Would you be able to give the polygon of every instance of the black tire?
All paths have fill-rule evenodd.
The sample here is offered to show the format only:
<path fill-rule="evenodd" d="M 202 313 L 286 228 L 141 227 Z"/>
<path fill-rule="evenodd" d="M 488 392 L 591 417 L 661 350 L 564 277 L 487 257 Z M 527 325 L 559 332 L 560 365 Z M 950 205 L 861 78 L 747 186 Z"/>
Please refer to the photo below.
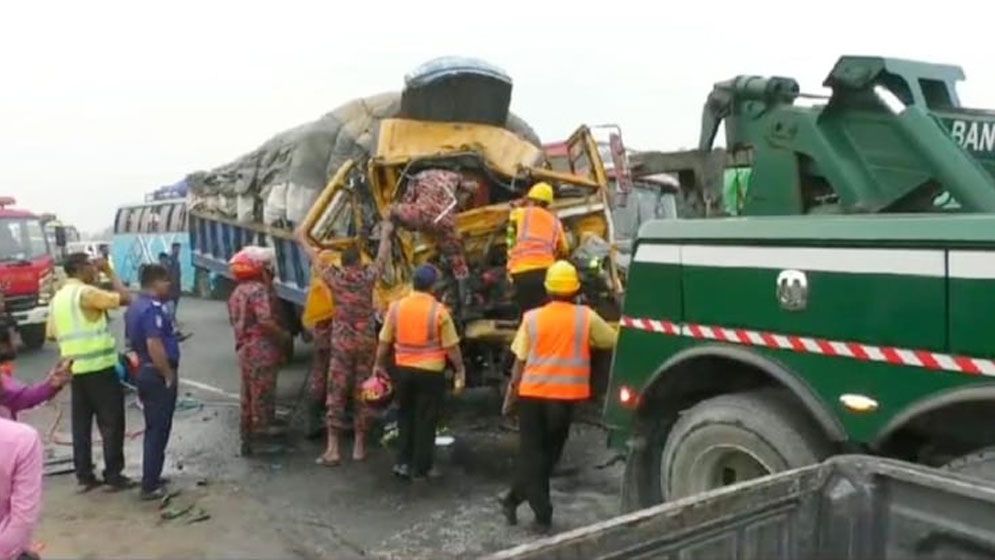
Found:
<path fill-rule="evenodd" d="M 20 336 L 25 347 L 29 350 L 37 350 L 43 347 L 45 342 L 45 324 L 32 324 L 30 325 L 25 325 L 20 328 Z"/>
<path fill-rule="evenodd" d="M 954 460 L 943 466 L 943 469 L 960 474 L 990 482 L 995 482 L 995 447 L 989 447 Z"/>
<path fill-rule="evenodd" d="M 622 494 L 623 509 L 629 511 L 709 490 L 765 474 L 796 468 L 821 461 L 831 453 L 831 444 L 806 413 L 778 391 L 762 390 L 753 392 L 718 396 L 701 402 L 683 412 L 664 437 L 665 427 L 661 424 L 649 428 L 645 445 L 630 450 L 627 462 Z"/>

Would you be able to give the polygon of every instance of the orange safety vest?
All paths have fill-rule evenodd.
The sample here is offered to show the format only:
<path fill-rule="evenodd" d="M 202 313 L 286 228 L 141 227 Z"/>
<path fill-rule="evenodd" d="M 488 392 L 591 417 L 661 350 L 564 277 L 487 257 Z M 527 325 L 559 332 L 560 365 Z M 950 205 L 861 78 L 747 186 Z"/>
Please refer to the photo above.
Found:
<path fill-rule="evenodd" d="M 562 302 L 551 302 L 543 307 L 527 312 L 523 319 L 530 345 L 529 351 L 519 388 L 519 396 L 561 400 L 583 400 L 590 397 L 590 343 L 591 313 L 588 307 Z"/>
<path fill-rule="evenodd" d="M 533 206 L 522 208 L 523 216 L 516 237 L 515 243 L 510 251 L 508 259 L 508 271 L 513 274 L 538 269 L 547 268 L 555 262 L 557 245 L 557 241 L 562 233 L 562 226 L 558 218 L 551 212 L 543 208 Z"/>
<path fill-rule="evenodd" d="M 443 309 L 442 305 L 430 294 L 419 292 L 414 292 L 395 303 L 391 308 L 391 320 L 395 329 L 395 363 L 399 366 L 427 369 L 424 365 L 441 360 L 444 362 L 447 354 L 441 344 L 440 331 Z"/>

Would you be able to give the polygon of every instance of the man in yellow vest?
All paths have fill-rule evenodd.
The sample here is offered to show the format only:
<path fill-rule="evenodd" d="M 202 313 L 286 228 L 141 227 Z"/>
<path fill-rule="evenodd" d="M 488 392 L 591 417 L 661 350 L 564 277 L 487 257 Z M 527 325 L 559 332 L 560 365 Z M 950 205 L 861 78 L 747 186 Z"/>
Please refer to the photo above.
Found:
<path fill-rule="evenodd" d="M 530 189 L 526 197 L 524 207 L 513 209 L 509 217 L 507 239 L 508 253 L 507 268 L 515 289 L 515 298 L 522 313 L 543 305 L 546 301 L 546 293 L 543 285 L 547 270 L 554 262 L 558 256 L 565 256 L 569 250 L 563 227 L 558 218 L 548 208 L 555 198 L 552 186 L 544 182 L 538 182 Z"/>
<path fill-rule="evenodd" d="M 77 479 L 85 492 L 101 484 L 94 474 L 91 451 L 93 419 L 95 415 L 103 443 L 105 468 L 102 481 L 115 490 L 130 488 L 135 484 L 121 473 L 124 467 L 123 444 L 125 427 L 123 390 L 115 369 L 118 359 L 115 339 L 108 328 L 107 312 L 130 302 L 131 295 L 104 259 L 92 260 L 85 252 L 68 255 L 64 265 L 68 279 L 55 295 L 50 305 L 48 336 L 58 342 L 62 358 L 72 361 L 71 408 L 74 465 Z M 95 287 L 101 271 L 110 279 L 113 291 L 106 291 Z"/>
<path fill-rule="evenodd" d="M 422 479 L 434 476 L 433 464 L 436 430 L 446 384 L 445 371 L 447 360 L 455 370 L 454 387 L 458 394 L 465 386 L 465 370 L 454 323 L 448 311 L 430 292 L 436 282 L 438 273 L 432 265 L 423 265 L 417 268 L 413 276 L 413 292 L 392 304 L 385 318 L 385 322 L 380 334 L 376 358 L 376 369 L 382 370 L 391 346 L 394 350 L 396 394 L 399 404 L 397 463 L 394 468 L 394 474 L 403 479 Z"/>
<path fill-rule="evenodd" d="M 509 524 L 517 524 L 517 508 L 524 501 L 528 501 L 535 515 L 536 528 L 544 533 L 551 528 L 552 510 L 549 494 L 549 480 L 568 436 L 575 405 L 590 398 L 591 348 L 608 349 L 615 347 L 617 332 L 591 309 L 573 302 L 581 286 L 576 269 L 567 261 L 558 261 L 548 269 L 544 284 L 551 301 L 544 306 L 526 313 L 511 348 L 516 357 L 502 412 L 507 415 L 517 403 L 519 419 L 519 453 L 514 484 L 502 501 L 502 508 Z"/>

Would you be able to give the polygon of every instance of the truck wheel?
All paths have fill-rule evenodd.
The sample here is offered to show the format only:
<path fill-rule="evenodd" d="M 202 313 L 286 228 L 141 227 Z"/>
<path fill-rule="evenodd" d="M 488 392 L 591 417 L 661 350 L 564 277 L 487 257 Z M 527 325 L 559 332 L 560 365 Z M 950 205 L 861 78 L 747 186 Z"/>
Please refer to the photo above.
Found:
<path fill-rule="evenodd" d="M 805 414 L 775 391 L 764 390 L 747 393 L 724 395 L 703 401 L 681 414 L 668 436 L 661 455 L 659 472 L 662 498 L 668 500 L 688 496 L 773 473 L 816 463 L 830 454 L 830 444 Z"/>
<path fill-rule="evenodd" d="M 945 465 L 943 469 L 968 476 L 988 481 L 995 481 L 995 447 L 988 447 L 974 453 L 958 458 Z"/>
<path fill-rule="evenodd" d="M 19 334 L 25 347 L 30 350 L 36 350 L 41 348 L 45 342 L 45 326 L 42 324 L 33 324 L 22 327 Z"/>

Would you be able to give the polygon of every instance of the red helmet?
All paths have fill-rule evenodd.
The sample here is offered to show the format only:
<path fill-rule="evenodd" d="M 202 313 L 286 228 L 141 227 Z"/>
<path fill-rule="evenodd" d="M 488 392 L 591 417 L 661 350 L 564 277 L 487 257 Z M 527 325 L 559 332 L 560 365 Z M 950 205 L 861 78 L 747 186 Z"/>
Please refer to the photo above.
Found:
<path fill-rule="evenodd" d="M 241 281 L 256 279 L 262 277 L 264 271 L 270 266 L 272 259 L 272 254 L 270 250 L 262 247 L 252 246 L 247 246 L 236 253 L 229 261 L 229 266 L 232 273 L 236 280 Z"/>
<path fill-rule="evenodd" d="M 360 394 L 363 401 L 367 404 L 373 406 L 381 406 L 387 404 L 390 400 L 393 394 L 393 387 L 390 378 L 385 374 L 381 372 L 376 372 L 371 376 L 363 381 L 360 387 Z"/>

